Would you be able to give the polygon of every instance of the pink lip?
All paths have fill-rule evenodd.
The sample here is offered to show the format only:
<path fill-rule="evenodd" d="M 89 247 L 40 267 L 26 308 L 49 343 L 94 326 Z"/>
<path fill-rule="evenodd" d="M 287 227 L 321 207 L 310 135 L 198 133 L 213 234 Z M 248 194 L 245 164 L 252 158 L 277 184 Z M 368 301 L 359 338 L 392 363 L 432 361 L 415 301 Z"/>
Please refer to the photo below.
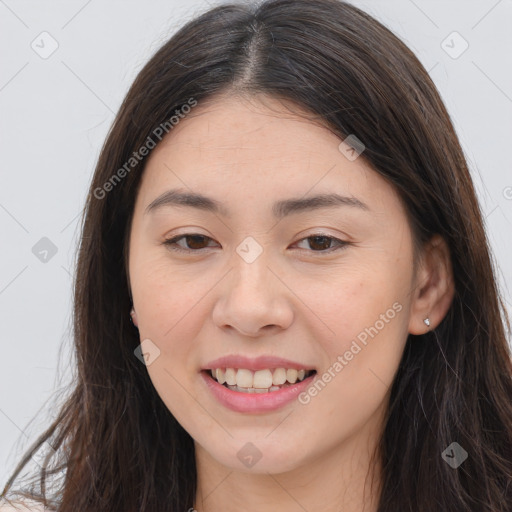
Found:
<path fill-rule="evenodd" d="M 314 368 L 289 360 L 272 356 L 262 356 L 252 359 L 244 356 L 234 355 L 229 355 L 213 360 L 201 369 L 206 370 L 220 368 L 240 368 L 252 370 L 254 371 L 266 369 L 274 369 L 276 368 L 313 370 Z"/>
<path fill-rule="evenodd" d="M 237 412 L 248 413 L 263 413 L 272 411 L 284 406 L 292 401 L 304 390 L 310 385 L 315 377 L 316 373 L 301 381 L 276 391 L 264 393 L 246 393 L 234 391 L 220 384 L 214 379 L 210 375 L 209 371 L 201 371 L 201 376 L 209 389 L 214 396 L 221 404 L 230 409 Z"/>

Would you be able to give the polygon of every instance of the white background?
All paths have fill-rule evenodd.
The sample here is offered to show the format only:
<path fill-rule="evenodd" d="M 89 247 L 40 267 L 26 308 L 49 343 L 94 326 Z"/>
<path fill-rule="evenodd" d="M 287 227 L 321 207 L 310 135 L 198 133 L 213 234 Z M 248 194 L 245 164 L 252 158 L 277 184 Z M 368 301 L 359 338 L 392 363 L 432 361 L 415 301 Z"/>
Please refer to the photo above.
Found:
<path fill-rule="evenodd" d="M 71 345 L 70 332 L 72 269 L 78 234 L 79 218 L 99 151 L 115 113 L 135 76 L 151 55 L 178 27 L 208 7 L 207 1 L 143 0 L 88 0 L 44 1 L 0 0 L 0 31 L 1 55 L 0 96 L 1 162 L 0 211 L 1 246 L 0 259 L 1 370 L 0 375 L 0 482 L 2 488 L 21 452 L 56 412 L 46 402 L 60 386 L 65 390 L 70 378 Z M 373 15 L 391 29 L 416 53 L 440 90 L 464 148 L 481 201 L 507 307 L 512 312 L 512 299 L 508 288 L 512 282 L 512 173 L 511 169 L 512 121 L 512 0 L 385 0 L 351 1 Z M 455 30 L 470 44 L 467 50 L 455 60 L 440 45 Z M 32 248 L 42 237 L 50 238 L 58 252 L 44 264 L 32 253 Z M 51 38 L 39 35 L 46 30 L 58 44 L 57 50 L 45 60 L 32 49 L 31 44 L 50 50 Z M 451 38 L 446 42 L 457 50 L 463 41 Z"/>

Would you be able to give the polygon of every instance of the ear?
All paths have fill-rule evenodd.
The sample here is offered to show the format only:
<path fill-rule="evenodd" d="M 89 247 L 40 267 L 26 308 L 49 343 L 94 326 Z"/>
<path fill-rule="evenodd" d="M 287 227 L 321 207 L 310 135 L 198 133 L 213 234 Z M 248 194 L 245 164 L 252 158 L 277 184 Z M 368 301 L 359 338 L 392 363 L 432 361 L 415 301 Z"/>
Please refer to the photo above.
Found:
<path fill-rule="evenodd" d="M 436 234 L 425 244 L 416 274 L 415 282 L 412 294 L 411 308 L 409 326 L 409 333 L 418 335 L 434 329 L 440 324 L 450 307 L 454 296 L 454 283 L 449 249 L 445 241 L 441 236 Z M 430 326 L 425 326 L 424 318 L 429 318 Z"/>
<path fill-rule="evenodd" d="M 132 308 L 130 314 L 133 323 L 137 328 L 138 326 L 136 313 L 133 307 Z"/>

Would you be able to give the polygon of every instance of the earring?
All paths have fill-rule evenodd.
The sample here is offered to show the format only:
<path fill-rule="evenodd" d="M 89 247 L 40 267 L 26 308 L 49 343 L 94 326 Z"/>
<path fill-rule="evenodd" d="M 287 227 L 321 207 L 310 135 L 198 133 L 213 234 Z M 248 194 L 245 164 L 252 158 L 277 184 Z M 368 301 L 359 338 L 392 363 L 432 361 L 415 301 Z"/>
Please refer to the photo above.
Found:
<path fill-rule="evenodd" d="M 424 324 L 428 327 L 430 327 L 430 321 L 428 317 L 423 320 Z"/>
<path fill-rule="evenodd" d="M 130 312 L 130 321 L 134 327 L 138 328 L 133 321 L 133 316 L 135 313 L 133 307 Z"/>

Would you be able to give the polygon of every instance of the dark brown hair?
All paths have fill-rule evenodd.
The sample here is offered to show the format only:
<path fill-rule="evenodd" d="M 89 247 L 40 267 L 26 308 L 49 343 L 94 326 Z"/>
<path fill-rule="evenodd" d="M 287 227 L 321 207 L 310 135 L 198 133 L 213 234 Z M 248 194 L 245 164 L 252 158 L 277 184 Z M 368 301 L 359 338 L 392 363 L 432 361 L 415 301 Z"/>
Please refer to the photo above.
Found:
<path fill-rule="evenodd" d="M 409 337 L 391 391 L 390 404 L 380 444 L 384 472 L 378 512 L 484 511 L 512 511 L 512 363 L 505 330 L 511 330 L 498 290 L 480 210 L 466 162 L 451 121 L 433 82 L 414 54 L 387 28 L 354 6 L 337 0 L 273 0 L 252 5 L 236 4 L 215 7 L 183 26 L 148 62 L 137 77 L 122 104 L 99 157 L 85 209 L 75 277 L 74 322 L 77 380 L 55 421 L 29 450 L 4 488 L 4 497 L 31 455 L 47 441 L 57 450 L 51 467 L 40 470 L 40 489 L 19 490 L 16 494 L 40 499 L 60 512 L 126 512 L 185 511 L 194 505 L 196 474 L 193 440 L 167 409 L 151 383 L 145 366 L 133 355 L 141 340 L 128 319 L 131 303 L 126 264 L 126 248 L 134 205 L 146 157 L 100 198 L 97 192 L 172 114 L 192 98 L 199 103 L 220 93 L 248 95 L 263 94 L 289 101 L 326 123 L 342 139 L 352 133 L 365 144 L 364 159 L 394 186 L 407 210 L 417 245 L 439 233 L 449 245 L 456 293 L 447 315 L 433 332 Z M 468 460 L 454 470 L 440 455 L 455 440 L 470 454 Z M 53 471 L 66 470 L 61 484 L 46 490 Z"/>

